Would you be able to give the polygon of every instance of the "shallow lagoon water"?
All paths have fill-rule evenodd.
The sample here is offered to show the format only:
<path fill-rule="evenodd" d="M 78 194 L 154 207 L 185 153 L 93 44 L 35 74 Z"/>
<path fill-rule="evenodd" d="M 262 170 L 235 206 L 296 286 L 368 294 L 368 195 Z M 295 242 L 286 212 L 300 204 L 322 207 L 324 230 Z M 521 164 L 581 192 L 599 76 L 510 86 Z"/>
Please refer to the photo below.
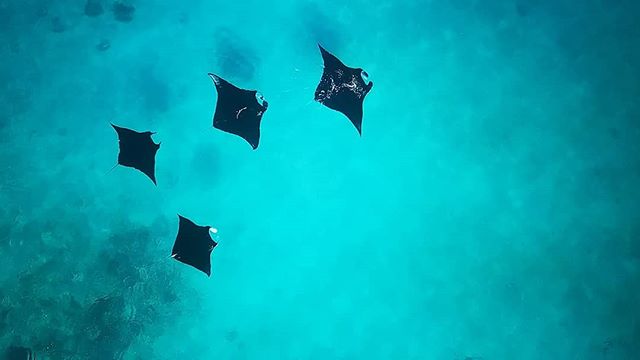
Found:
<path fill-rule="evenodd" d="M 85 16 L 85 1 L 0 1 L 0 255 L 0 351 L 13 344 L 30 347 L 43 359 L 607 359 L 637 358 L 640 329 L 640 223 L 639 30 L 634 25 L 640 10 L 634 2 L 570 1 L 280 1 L 129 1 L 135 8 L 131 22 L 117 21 L 107 0 L 101 16 Z M 375 85 L 366 99 L 362 138 L 345 117 L 311 101 L 323 68 L 316 42 L 320 42 L 350 66 L 365 68 Z M 217 95 L 207 73 L 218 73 L 242 87 L 261 90 L 270 105 L 263 119 L 260 147 L 254 152 L 243 140 L 210 127 Z M 218 229 L 211 279 L 169 257 L 177 229 L 177 213 Z M 109 171 L 117 159 L 117 138 L 109 123 L 158 132 L 157 187 L 136 171 L 120 167 Z M 106 39 L 110 45 L 105 51 L 95 48 Z"/>

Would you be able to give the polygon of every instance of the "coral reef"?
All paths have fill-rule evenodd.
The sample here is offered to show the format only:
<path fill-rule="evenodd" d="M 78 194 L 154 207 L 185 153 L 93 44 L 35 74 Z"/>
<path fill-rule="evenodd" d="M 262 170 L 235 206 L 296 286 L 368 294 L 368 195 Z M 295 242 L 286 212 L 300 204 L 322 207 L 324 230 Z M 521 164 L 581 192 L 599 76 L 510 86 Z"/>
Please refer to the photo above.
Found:
<path fill-rule="evenodd" d="M 75 222 L 66 222 L 58 216 L 56 222 L 30 222 L 19 232 L 10 234 L 14 238 L 21 237 L 29 240 L 30 244 L 14 242 L 10 247 L 4 241 L 5 253 L 24 258 L 25 269 L 17 278 L 4 281 L 0 284 L 0 288 L 7 289 L 0 294 L 0 328 L 11 330 L 11 340 L 27 344 L 38 354 L 45 355 L 49 358 L 84 359 L 119 359 L 145 330 L 147 326 L 167 323 L 180 313 L 179 299 L 173 285 L 180 280 L 162 256 L 153 250 L 155 242 L 148 231 L 130 224 L 103 241 L 110 245 L 92 255 L 82 250 L 83 244 L 93 242 Z M 26 254 L 24 250 L 33 246 L 39 249 L 36 257 Z M 79 253 L 85 253 L 83 259 L 76 259 Z M 8 346 L 1 341 L 0 346 Z"/>

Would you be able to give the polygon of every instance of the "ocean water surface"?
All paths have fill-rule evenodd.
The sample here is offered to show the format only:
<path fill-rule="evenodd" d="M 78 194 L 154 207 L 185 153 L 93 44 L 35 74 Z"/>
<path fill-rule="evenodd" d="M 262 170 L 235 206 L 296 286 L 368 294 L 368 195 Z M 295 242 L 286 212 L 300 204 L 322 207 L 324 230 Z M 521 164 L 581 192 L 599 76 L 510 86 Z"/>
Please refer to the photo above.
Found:
<path fill-rule="evenodd" d="M 41 359 L 311 359 L 434 359 L 439 360 L 638 359 L 640 351 L 640 33 L 638 1 L 560 0 L 255 1 L 67 0 L 0 0 L 0 356 L 13 345 L 29 348 Z M 323 67 L 317 44 L 321 44 L 350 66 L 365 68 L 375 85 L 365 100 L 362 137 L 343 115 L 312 101 Z M 242 139 L 211 127 L 217 95 L 208 73 L 213 72 L 241 87 L 260 90 L 270 105 L 262 120 L 260 147 L 255 151 Z M 179 215 L 218 229 L 210 277 L 170 258 Z M 157 155 L 157 187 L 136 170 L 116 166 L 119 142 L 110 123 L 153 133 L 161 147 Z"/>

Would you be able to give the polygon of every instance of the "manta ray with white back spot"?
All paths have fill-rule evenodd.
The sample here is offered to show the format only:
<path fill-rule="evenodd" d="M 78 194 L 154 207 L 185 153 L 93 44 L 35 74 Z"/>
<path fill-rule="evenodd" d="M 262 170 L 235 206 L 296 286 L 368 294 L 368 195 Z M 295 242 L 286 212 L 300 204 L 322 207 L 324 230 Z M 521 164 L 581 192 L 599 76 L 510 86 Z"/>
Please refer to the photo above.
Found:
<path fill-rule="evenodd" d="M 366 96 L 372 88 L 373 83 L 367 80 L 368 74 L 361 68 L 352 68 L 347 66 L 343 63 L 335 56 L 327 51 L 322 46 L 318 45 L 324 62 L 324 70 L 319 84 L 316 89 L 314 99 L 329 108 L 342 113 L 352 122 L 361 136 L 362 132 L 363 103 Z"/>

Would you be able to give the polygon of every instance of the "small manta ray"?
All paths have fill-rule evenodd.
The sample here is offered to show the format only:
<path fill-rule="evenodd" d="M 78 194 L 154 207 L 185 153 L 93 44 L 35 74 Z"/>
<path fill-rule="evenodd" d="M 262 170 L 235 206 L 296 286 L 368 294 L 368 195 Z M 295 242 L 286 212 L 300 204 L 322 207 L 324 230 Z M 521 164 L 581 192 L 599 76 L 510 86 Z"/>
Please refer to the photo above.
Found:
<path fill-rule="evenodd" d="M 363 113 L 363 102 L 365 97 L 369 92 L 373 86 L 373 82 L 367 82 L 368 75 L 362 68 L 354 68 L 348 67 L 337 58 L 326 50 L 320 45 L 318 45 L 324 62 L 324 70 L 319 84 L 315 92 L 315 100 L 331 109 L 341 112 L 351 121 L 361 136 L 361 128 Z"/>
<path fill-rule="evenodd" d="M 258 147 L 260 135 L 260 125 L 262 117 L 269 105 L 262 95 L 255 90 L 246 90 L 237 87 L 225 80 L 214 74 L 208 73 L 213 81 L 218 95 L 216 107 L 213 119 L 213 126 L 218 129 L 242 137 L 251 145 L 254 150 Z"/>
<path fill-rule="evenodd" d="M 201 226 L 197 225 L 188 219 L 178 215 L 179 219 L 179 229 L 172 251 L 171 257 L 183 263 L 191 266 L 205 273 L 209 276 L 211 275 L 211 266 L 210 257 L 213 250 L 218 244 L 211 238 L 210 233 L 217 233 L 216 229 L 209 226 Z"/>
<path fill-rule="evenodd" d="M 149 131 L 143 132 L 139 132 L 111 124 L 118 134 L 119 144 L 118 165 L 134 168 L 140 171 L 146 175 L 157 185 L 155 175 L 155 156 L 161 144 L 156 144 L 151 137 L 154 133 Z"/>

